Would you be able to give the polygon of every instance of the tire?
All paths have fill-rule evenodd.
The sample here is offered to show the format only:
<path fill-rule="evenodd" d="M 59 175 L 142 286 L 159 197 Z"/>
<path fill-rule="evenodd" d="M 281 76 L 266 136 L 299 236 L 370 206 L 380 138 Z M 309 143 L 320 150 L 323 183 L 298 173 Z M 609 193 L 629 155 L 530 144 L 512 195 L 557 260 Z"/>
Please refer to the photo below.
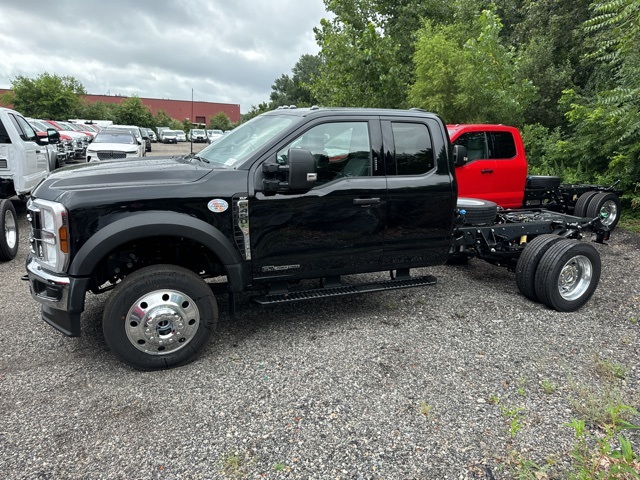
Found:
<path fill-rule="evenodd" d="M 559 187 L 561 183 L 561 179 L 556 176 L 527 176 L 527 186 L 531 188 L 552 188 Z"/>
<path fill-rule="evenodd" d="M 590 218 L 600 217 L 602 224 L 608 227 L 611 232 L 614 229 L 620 219 L 621 205 L 619 197 L 612 193 L 602 192 L 596 194 L 590 201 L 585 215 Z"/>
<path fill-rule="evenodd" d="M 464 224 L 476 225 L 491 224 L 494 222 L 497 214 L 497 204 L 490 201 L 480 199 L 460 197 L 457 201 L 457 208 L 464 217 Z"/>
<path fill-rule="evenodd" d="M 561 312 L 570 312 L 579 309 L 591 298 L 599 282 L 601 270 L 601 263 L 598 251 L 590 244 L 565 239 L 552 245 L 542 257 L 535 275 L 535 291 L 540 301 L 548 307 Z"/>
<path fill-rule="evenodd" d="M 103 316 L 103 331 L 106 343 L 118 358 L 134 368 L 147 371 L 170 368 L 190 363 L 205 348 L 215 329 L 218 317 L 217 303 L 209 286 L 196 274 L 182 267 L 170 265 L 154 265 L 134 272 L 117 285 L 106 303 Z"/>
<path fill-rule="evenodd" d="M 573 215 L 577 217 L 587 217 L 587 209 L 591 200 L 599 193 L 596 191 L 590 191 L 584 193 L 580 196 L 576 202 L 574 209 Z"/>
<path fill-rule="evenodd" d="M 6 261 L 14 259 L 17 255 L 19 243 L 19 232 L 17 215 L 14 207 L 11 201 L 3 198 L 0 202 L 0 261 Z"/>
<path fill-rule="evenodd" d="M 530 242 L 528 242 L 518 260 L 516 267 L 516 284 L 522 294 L 530 300 L 535 301 L 539 300 L 535 290 L 535 277 L 540 261 L 551 246 L 564 239 L 562 237 L 551 234 L 544 234 L 536 237 Z"/>

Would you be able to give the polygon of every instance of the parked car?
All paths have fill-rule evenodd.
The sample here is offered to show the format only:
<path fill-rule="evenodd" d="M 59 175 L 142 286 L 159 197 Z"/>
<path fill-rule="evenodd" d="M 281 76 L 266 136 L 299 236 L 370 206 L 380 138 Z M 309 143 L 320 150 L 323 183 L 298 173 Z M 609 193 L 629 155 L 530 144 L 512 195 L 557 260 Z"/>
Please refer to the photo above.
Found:
<path fill-rule="evenodd" d="M 140 152 L 139 143 L 135 136 L 130 132 L 123 129 L 105 129 L 96 135 L 94 140 L 87 150 L 87 162 L 102 161 L 129 158 L 138 157 Z"/>
<path fill-rule="evenodd" d="M 184 131 L 180 130 L 175 130 L 177 137 L 177 141 L 180 142 L 186 142 L 186 135 Z"/>
<path fill-rule="evenodd" d="M 187 138 L 191 141 L 195 143 L 204 143 L 208 142 L 208 136 L 206 130 L 202 129 L 193 129 L 189 131 Z"/>
<path fill-rule="evenodd" d="M 74 158 L 83 158 L 85 154 L 88 143 L 88 136 L 85 134 L 75 130 L 70 127 L 63 124 L 64 123 L 51 120 L 42 120 L 47 124 L 47 128 L 53 127 L 61 134 L 65 134 L 73 139 L 73 144 L 74 152 L 72 156 Z"/>
<path fill-rule="evenodd" d="M 139 156 L 141 157 L 146 156 L 146 142 L 142 134 L 140 127 L 136 126 L 128 125 L 112 125 L 107 128 L 110 130 L 118 129 L 127 131 L 133 134 L 139 144 Z"/>
<path fill-rule="evenodd" d="M 165 144 L 177 144 L 177 132 L 173 130 L 166 129 L 162 131 L 162 142 Z"/>
<path fill-rule="evenodd" d="M 209 129 L 211 130 L 207 130 L 207 135 L 210 143 L 220 138 L 224 135 L 223 131 L 219 129 Z"/>
<path fill-rule="evenodd" d="M 158 139 L 159 141 L 163 141 L 163 132 L 167 130 L 170 130 L 170 127 L 157 127 L 156 130 L 158 135 Z"/>
<path fill-rule="evenodd" d="M 50 171 L 49 164 L 48 152 L 44 145 L 53 145 L 59 141 L 59 134 L 53 127 L 48 128 L 46 140 L 40 138 L 26 119 L 16 111 L 5 108 L 0 108 L 0 261 L 11 260 L 16 257 L 19 243 L 19 232 L 16 211 L 10 199 L 15 195 L 24 200 L 31 194 L 33 188 L 48 176 Z"/>
<path fill-rule="evenodd" d="M 157 141 L 157 137 L 154 131 L 150 128 L 146 128 L 147 132 L 152 143 L 156 143 Z"/>

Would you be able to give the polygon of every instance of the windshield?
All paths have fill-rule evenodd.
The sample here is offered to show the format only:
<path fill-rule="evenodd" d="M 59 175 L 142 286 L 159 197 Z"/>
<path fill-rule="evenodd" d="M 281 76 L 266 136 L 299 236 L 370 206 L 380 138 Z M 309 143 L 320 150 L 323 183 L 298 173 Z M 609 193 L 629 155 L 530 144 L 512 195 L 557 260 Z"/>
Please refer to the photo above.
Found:
<path fill-rule="evenodd" d="M 231 167 L 237 166 L 262 147 L 272 138 L 290 126 L 294 121 L 293 117 L 275 116 L 259 116 L 240 126 L 199 152 L 198 156 L 216 164 Z"/>
<path fill-rule="evenodd" d="M 95 136 L 94 143 L 113 143 L 134 144 L 136 143 L 134 135 L 124 132 L 120 133 L 118 132 L 103 132 Z"/>

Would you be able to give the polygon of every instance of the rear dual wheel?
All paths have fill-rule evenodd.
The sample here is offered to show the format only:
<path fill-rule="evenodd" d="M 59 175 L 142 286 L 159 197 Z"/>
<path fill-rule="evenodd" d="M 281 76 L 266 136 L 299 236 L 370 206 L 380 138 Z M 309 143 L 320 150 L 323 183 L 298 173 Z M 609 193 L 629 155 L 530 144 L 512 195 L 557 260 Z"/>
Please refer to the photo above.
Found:
<path fill-rule="evenodd" d="M 601 270 L 601 263 L 599 253 L 592 245 L 568 239 L 553 240 L 549 234 L 539 237 L 526 246 L 516 268 L 516 283 L 523 294 L 533 300 L 537 300 L 549 307 L 558 311 L 565 312 L 575 311 L 583 306 L 592 296 L 599 282 Z"/>
<path fill-rule="evenodd" d="M 593 218 L 599 217 L 603 225 L 607 226 L 611 232 L 614 229 L 620 219 L 621 203 L 618 196 L 609 192 L 599 192 L 591 191 L 583 194 L 579 197 L 574 208 L 574 216 Z"/>

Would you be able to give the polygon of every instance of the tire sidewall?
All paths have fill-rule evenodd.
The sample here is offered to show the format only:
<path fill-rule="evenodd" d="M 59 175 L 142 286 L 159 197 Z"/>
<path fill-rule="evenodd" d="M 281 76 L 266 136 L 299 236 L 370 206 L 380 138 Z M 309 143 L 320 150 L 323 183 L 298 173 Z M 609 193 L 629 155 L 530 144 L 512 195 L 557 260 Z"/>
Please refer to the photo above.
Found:
<path fill-rule="evenodd" d="M 541 260 L 535 278 L 535 288 L 538 298 L 547 306 L 561 312 L 570 312 L 581 308 L 592 296 L 598 285 L 601 272 L 601 260 L 598 252 L 592 245 L 572 240 L 564 240 L 553 245 L 549 248 Z M 582 255 L 588 258 L 591 263 L 592 273 L 590 284 L 583 294 L 575 300 L 567 300 L 562 297 L 558 288 L 558 281 L 563 268 L 568 261 L 578 255 Z"/>
<path fill-rule="evenodd" d="M 17 255 L 19 244 L 19 239 L 18 218 L 14 207 L 11 201 L 7 199 L 0 199 L 0 260 L 13 260 Z M 14 247 L 10 247 L 7 241 L 5 230 L 5 217 L 7 212 L 10 212 L 16 226 L 16 241 Z"/>
<path fill-rule="evenodd" d="M 554 234 L 543 234 L 533 239 L 530 243 L 526 245 L 516 265 L 516 284 L 523 295 L 533 301 L 538 301 L 539 299 L 535 291 L 535 275 L 541 260 L 549 249 L 556 243 L 564 239 Z"/>
<path fill-rule="evenodd" d="M 139 270 L 125 278 L 112 292 L 105 306 L 103 317 L 103 332 L 106 343 L 118 358 L 129 365 L 140 370 L 155 370 L 175 367 L 189 363 L 206 347 L 216 327 L 218 316 L 217 302 L 209 286 L 197 275 L 182 267 L 167 265 L 156 265 Z M 149 355 L 136 348 L 130 341 L 125 330 L 125 319 L 131 307 L 144 295 L 150 292 L 163 289 L 170 289 L 184 292 L 196 302 L 200 316 L 200 324 L 196 334 L 187 345 L 177 351 L 163 355 Z"/>

